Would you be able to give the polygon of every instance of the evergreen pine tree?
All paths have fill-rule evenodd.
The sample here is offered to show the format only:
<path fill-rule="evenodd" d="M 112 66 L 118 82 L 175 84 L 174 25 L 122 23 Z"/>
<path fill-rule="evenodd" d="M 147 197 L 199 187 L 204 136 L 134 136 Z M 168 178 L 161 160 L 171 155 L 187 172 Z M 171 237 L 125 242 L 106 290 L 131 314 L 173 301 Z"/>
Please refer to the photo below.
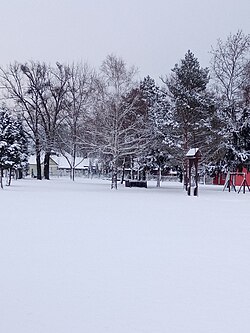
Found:
<path fill-rule="evenodd" d="M 171 101 L 172 133 L 173 143 L 173 153 L 178 164 L 183 164 L 185 172 L 186 167 L 184 162 L 187 151 L 191 148 L 200 148 L 204 155 L 209 151 L 212 139 L 211 123 L 213 118 L 213 102 L 206 89 L 209 81 L 209 69 L 200 67 L 198 60 L 190 50 L 185 55 L 184 59 L 172 69 L 172 74 L 165 81 Z"/>
<path fill-rule="evenodd" d="M 166 94 L 157 86 L 154 80 L 150 76 L 146 76 L 140 85 L 140 91 L 142 100 L 144 103 L 147 115 L 148 143 L 144 152 L 144 154 L 142 154 L 141 161 L 147 169 L 157 169 L 157 187 L 159 187 L 161 178 L 161 172 L 168 162 L 169 152 L 170 139 L 169 134 L 169 105 Z"/>
<path fill-rule="evenodd" d="M 11 115 L 8 110 L 2 109 L 4 110 L 0 110 L 0 165 L 1 183 L 1 187 L 3 187 L 2 179 L 3 175 L 3 170 L 9 170 L 9 180 L 8 184 L 10 184 L 11 175 L 11 171 L 18 168 L 21 169 L 26 161 L 27 163 L 27 143 L 22 126 L 20 122 L 15 120 Z"/>

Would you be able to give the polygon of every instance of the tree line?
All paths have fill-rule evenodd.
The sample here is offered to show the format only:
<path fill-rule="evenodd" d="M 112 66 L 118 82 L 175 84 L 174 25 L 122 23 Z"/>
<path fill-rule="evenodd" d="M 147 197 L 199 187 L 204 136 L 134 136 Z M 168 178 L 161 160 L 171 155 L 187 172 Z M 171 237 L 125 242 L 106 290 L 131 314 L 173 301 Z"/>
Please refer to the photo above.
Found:
<path fill-rule="evenodd" d="M 235 34 L 230 34 L 225 41 L 219 39 L 216 45 L 211 51 L 211 67 L 202 69 L 198 60 L 189 49 L 182 60 L 173 67 L 170 74 L 161 77 L 161 85 L 156 84 L 155 80 L 148 76 L 138 82 L 136 68 L 127 66 L 124 60 L 114 55 L 108 55 L 98 71 L 85 64 L 79 63 L 69 65 L 58 63 L 53 66 L 37 61 L 29 61 L 25 63 L 16 62 L 0 69 L 0 85 L 4 103 L 1 113 L 11 115 L 20 122 L 21 137 L 14 140 L 17 144 L 26 136 L 26 144 L 20 144 L 20 151 L 29 145 L 29 151 L 35 153 L 37 165 L 37 179 L 49 179 L 49 159 L 53 151 L 59 152 L 67 158 L 72 172 L 73 180 L 77 156 L 94 156 L 100 161 L 102 168 L 112 172 L 112 188 L 117 188 L 118 170 L 137 165 L 139 177 L 143 177 L 153 168 L 158 170 L 158 186 L 161 172 L 165 168 L 174 168 L 186 176 L 185 155 L 190 148 L 198 147 L 202 152 L 202 163 L 207 172 L 218 172 L 224 169 L 233 169 L 248 165 L 250 150 L 249 114 L 250 110 L 250 36 L 239 31 Z M 1 169 L 9 168 L 7 153 L 1 150 Z M 42 175 L 41 160 L 42 151 L 44 154 L 44 175 Z M 1 137 L 1 148 L 8 146 L 7 142 Z M 0 136 L 5 131 L 1 127 Z"/>

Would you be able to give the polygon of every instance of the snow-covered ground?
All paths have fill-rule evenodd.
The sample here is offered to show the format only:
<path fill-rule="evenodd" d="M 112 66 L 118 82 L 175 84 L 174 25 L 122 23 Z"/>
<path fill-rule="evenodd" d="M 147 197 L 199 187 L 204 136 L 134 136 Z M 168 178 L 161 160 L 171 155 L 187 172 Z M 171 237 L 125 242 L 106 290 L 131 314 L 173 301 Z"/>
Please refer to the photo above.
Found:
<path fill-rule="evenodd" d="M 221 187 L 211 186 L 200 186 L 199 197 L 188 197 L 179 183 L 165 182 L 159 190 L 152 182 L 148 189 L 124 188 L 121 184 L 118 191 L 110 190 L 108 181 L 94 180 L 78 180 L 74 183 L 64 179 L 41 181 L 27 179 L 13 182 L 12 186 L 0 191 L 1 212 L 0 225 L 0 332 L 7 333 L 176 333 L 250 333 L 250 193 L 223 192 Z"/>

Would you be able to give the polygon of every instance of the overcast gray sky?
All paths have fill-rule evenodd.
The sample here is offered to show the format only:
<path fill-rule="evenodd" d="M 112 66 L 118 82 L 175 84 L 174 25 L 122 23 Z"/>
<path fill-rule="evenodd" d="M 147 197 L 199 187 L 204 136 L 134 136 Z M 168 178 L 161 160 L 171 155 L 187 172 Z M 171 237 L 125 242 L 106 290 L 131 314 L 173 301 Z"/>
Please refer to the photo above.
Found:
<path fill-rule="evenodd" d="M 57 61 L 70 63 L 74 61 L 86 61 L 94 67 L 98 67 L 107 55 L 112 53 L 123 58 L 128 64 L 138 66 L 141 77 L 149 75 L 156 79 L 162 75 L 168 74 L 173 67 L 185 54 L 189 48 L 198 58 L 202 67 L 209 66 L 209 51 L 219 38 L 225 39 L 230 33 L 234 33 L 241 28 L 245 34 L 250 33 L 250 0 L 142 0 L 20 0 L 0 0 L 0 11 L 1 15 L 0 24 L 1 29 L 0 40 L 0 65 L 4 66 L 13 61 L 39 60 L 53 63 Z"/>

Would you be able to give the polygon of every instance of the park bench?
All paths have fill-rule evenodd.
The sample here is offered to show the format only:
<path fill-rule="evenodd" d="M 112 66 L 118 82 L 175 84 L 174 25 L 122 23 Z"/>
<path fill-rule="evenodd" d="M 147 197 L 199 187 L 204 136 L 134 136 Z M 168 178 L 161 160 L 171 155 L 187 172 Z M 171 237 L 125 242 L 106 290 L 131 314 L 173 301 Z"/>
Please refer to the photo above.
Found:
<path fill-rule="evenodd" d="M 132 180 L 128 179 L 130 180 L 125 180 L 125 187 L 134 187 L 147 188 L 147 181 L 137 180 Z"/>

